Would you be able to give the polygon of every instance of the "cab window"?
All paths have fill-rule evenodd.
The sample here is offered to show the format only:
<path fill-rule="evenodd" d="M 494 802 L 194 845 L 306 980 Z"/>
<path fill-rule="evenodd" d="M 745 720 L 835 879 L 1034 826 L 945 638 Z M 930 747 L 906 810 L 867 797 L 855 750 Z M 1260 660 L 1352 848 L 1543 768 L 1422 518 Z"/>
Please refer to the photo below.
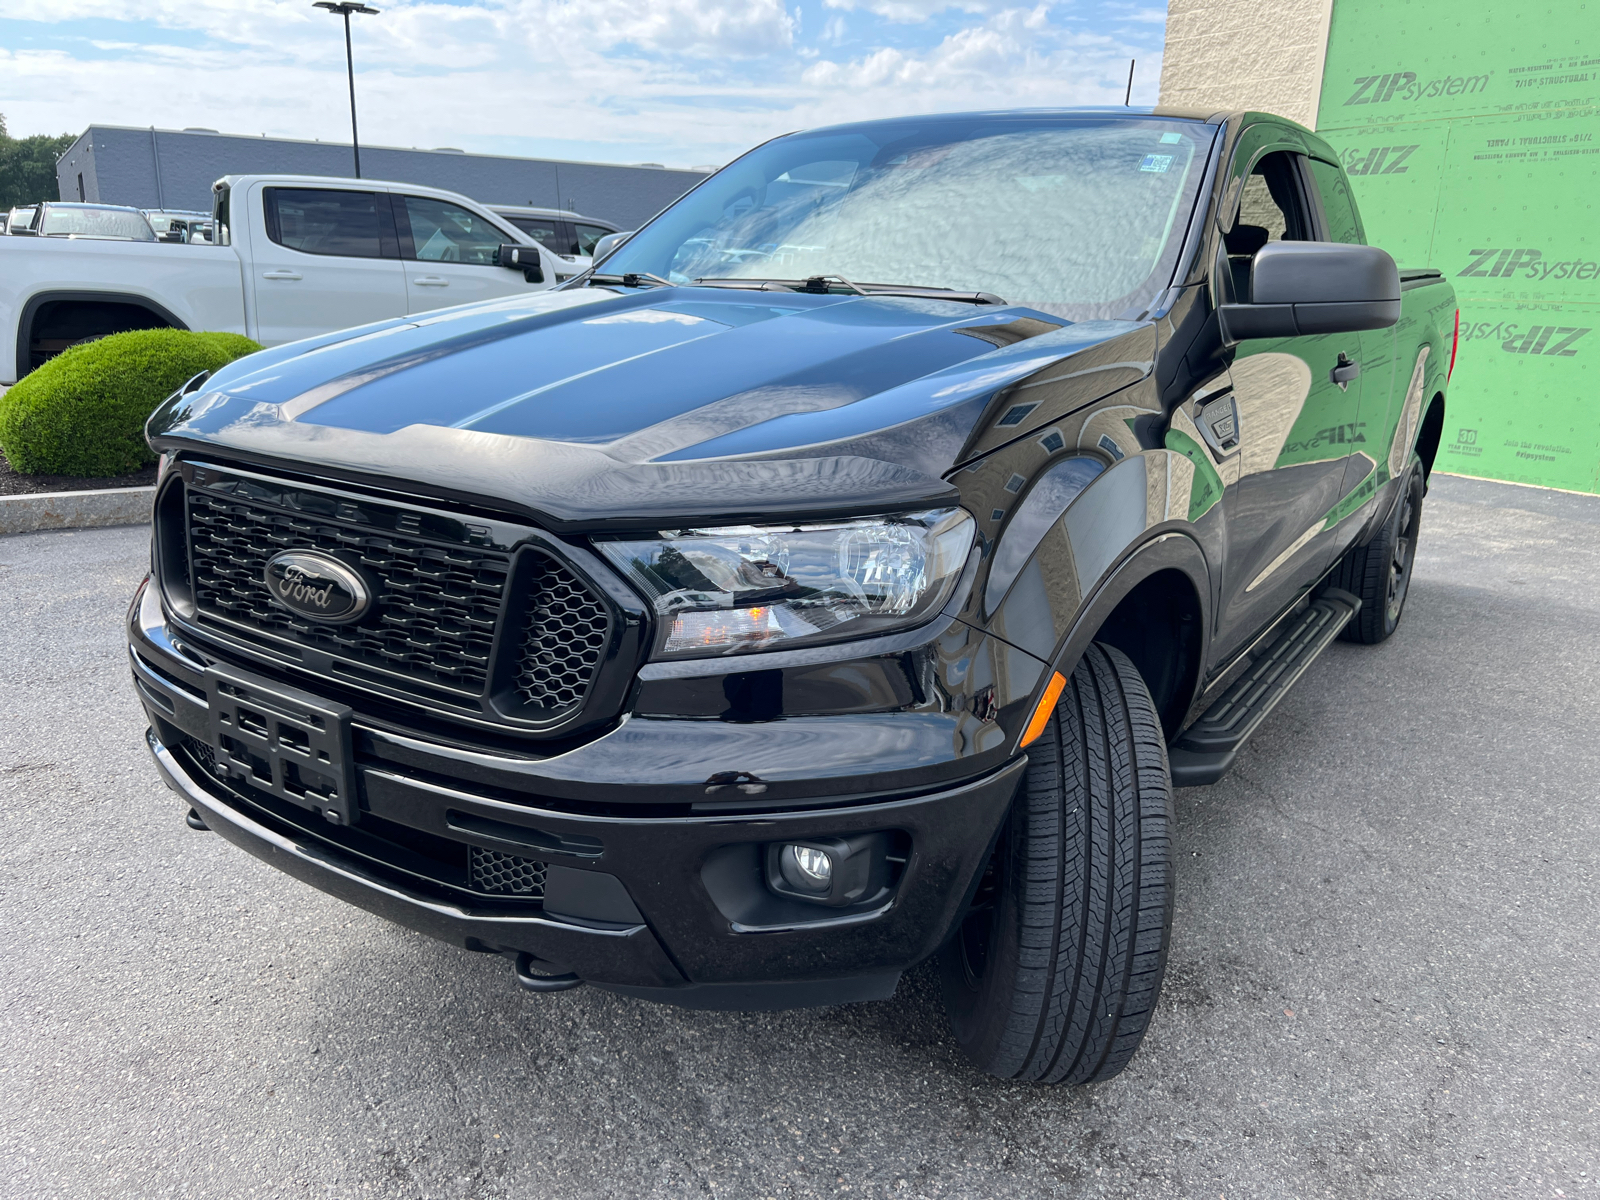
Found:
<path fill-rule="evenodd" d="M 419 261 L 495 265 L 499 246 L 508 239 L 503 231 L 484 217 L 451 203 L 425 197 L 401 196 L 399 207 L 409 225 L 411 251 L 407 256 Z"/>
<path fill-rule="evenodd" d="M 1223 234 L 1235 298 L 1248 303 L 1251 262 L 1256 252 L 1270 242 L 1314 239 L 1314 228 L 1302 186 L 1299 156 L 1284 150 L 1262 155 L 1242 182 L 1238 212 L 1231 228 Z"/>
<path fill-rule="evenodd" d="M 547 218 L 526 216 L 518 216 L 509 218 L 516 227 L 553 253 L 562 254 L 570 253 L 567 244 L 569 240 L 564 229 L 565 223 Z"/>
<path fill-rule="evenodd" d="M 304 253 L 333 256 L 372 258 L 394 257 L 391 239 L 384 236 L 387 231 L 387 197 L 376 193 L 328 189 L 264 188 L 264 215 L 268 236 L 273 242 Z M 221 217 L 225 227 L 227 218 L 225 197 Z"/>
<path fill-rule="evenodd" d="M 615 231 L 609 228 L 576 221 L 574 225 L 576 236 L 575 254 L 586 256 L 592 256 L 597 241 Z"/>

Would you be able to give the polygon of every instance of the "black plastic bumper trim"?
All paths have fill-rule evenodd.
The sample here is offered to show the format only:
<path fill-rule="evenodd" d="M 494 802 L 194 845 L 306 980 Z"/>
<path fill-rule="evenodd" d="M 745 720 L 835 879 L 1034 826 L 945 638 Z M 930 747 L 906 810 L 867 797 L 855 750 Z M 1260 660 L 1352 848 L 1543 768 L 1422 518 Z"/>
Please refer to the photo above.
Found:
<path fill-rule="evenodd" d="M 285 837 L 227 805 L 196 784 L 152 731 L 146 735 L 149 747 L 165 782 L 191 805 L 210 829 L 281 871 L 358 907 L 406 927 L 464 948 L 528 953 L 541 960 L 570 968 L 582 965 L 584 979 L 669 989 L 685 984 L 651 932 L 643 924 L 614 930 L 579 927 L 537 916 L 510 916 L 479 912 L 412 893 L 357 870 L 321 848 Z"/>

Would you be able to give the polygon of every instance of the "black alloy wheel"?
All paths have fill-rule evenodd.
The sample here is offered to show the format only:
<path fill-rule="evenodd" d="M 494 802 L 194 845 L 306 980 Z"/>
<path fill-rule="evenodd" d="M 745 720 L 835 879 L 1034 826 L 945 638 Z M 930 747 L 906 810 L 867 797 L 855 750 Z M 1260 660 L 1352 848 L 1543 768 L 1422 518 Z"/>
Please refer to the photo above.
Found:
<path fill-rule="evenodd" d="M 1343 640 L 1375 645 L 1393 634 L 1403 614 L 1415 563 L 1425 487 L 1423 466 L 1414 453 L 1391 514 L 1367 544 L 1350 548 L 1330 579 L 1334 584 L 1360 597 L 1363 608 L 1341 633 Z"/>
<path fill-rule="evenodd" d="M 1073 1085 L 1109 1079 L 1125 1067 L 1145 1035 L 1159 995 L 1170 937 L 1174 875 L 1170 846 L 1172 792 L 1162 725 L 1143 680 L 1129 659 L 1113 647 L 1095 644 L 1074 669 L 1045 733 L 1026 750 L 1030 760 L 1012 810 L 965 919 L 941 952 L 944 999 L 956 1038 L 977 1066 L 1001 1078 Z"/>

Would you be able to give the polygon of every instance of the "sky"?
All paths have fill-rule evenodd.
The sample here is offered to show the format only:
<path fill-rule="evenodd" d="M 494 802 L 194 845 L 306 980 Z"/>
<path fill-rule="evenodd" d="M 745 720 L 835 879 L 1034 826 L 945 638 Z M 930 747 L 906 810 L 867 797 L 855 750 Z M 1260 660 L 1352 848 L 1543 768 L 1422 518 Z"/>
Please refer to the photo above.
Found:
<path fill-rule="evenodd" d="M 1136 59 L 1132 103 L 1155 103 L 1165 25 L 1165 0 L 1016 4 L 987 0 L 370 0 L 380 15 L 352 17 L 362 143 L 674 166 L 720 165 L 757 142 L 794 129 L 904 113 L 1123 102 L 1130 59 Z M 302 0 L 0 0 L 0 101 L 11 135 L 78 133 L 92 123 L 350 140 L 342 21 Z"/>

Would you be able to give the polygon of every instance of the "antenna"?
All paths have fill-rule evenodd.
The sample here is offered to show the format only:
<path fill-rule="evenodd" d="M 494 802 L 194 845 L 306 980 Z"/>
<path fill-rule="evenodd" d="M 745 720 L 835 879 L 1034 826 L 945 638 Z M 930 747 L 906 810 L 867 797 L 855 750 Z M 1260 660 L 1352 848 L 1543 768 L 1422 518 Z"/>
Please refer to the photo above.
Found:
<path fill-rule="evenodd" d="M 1134 74 L 1134 68 L 1136 63 L 1136 59 L 1130 59 L 1130 64 L 1126 94 L 1125 95 L 1125 106 L 1131 106 L 1131 90 Z"/>

